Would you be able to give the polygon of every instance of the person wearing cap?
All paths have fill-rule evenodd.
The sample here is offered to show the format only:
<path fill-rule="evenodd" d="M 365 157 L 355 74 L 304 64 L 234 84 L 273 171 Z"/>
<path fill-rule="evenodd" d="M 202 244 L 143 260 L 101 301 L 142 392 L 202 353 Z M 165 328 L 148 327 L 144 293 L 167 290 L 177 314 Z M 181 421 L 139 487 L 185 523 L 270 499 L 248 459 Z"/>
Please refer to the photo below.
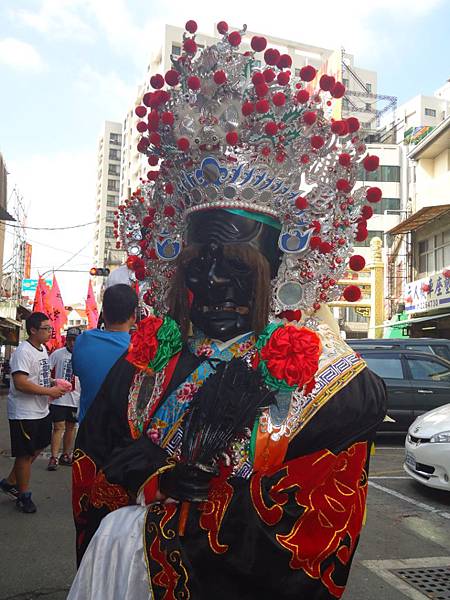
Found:
<path fill-rule="evenodd" d="M 63 380 L 70 383 L 70 388 L 62 397 L 52 401 L 49 408 L 53 424 L 51 443 L 51 456 L 47 467 L 48 471 L 55 471 L 59 465 L 72 466 L 72 452 L 76 428 L 80 397 L 80 384 L 78 378 L 73 374 L 72 361 L 72 353 L 76 338 L 82 333 L 79 327 L 71 327 L 66 334 L 66 343 L 64 347 L 53 352 L 50 356 L 50 367 L 54 374 L 56 380 Z M 58 459 L 58 453 L 62 442 L 62 453 Z"/>

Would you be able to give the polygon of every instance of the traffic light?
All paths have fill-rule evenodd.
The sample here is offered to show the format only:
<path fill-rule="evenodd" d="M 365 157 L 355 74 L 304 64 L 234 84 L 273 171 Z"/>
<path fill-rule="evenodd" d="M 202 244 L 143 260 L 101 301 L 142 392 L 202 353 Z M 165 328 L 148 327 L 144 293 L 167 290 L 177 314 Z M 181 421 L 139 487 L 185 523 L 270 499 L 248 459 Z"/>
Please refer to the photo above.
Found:
<path fill-rule="evenodd" d="M 91 276 L 96 276 L 107 277 L 110 273 L 110 269 L 106 268 L 100 268 L 92 267 L 89 272 Z"/>

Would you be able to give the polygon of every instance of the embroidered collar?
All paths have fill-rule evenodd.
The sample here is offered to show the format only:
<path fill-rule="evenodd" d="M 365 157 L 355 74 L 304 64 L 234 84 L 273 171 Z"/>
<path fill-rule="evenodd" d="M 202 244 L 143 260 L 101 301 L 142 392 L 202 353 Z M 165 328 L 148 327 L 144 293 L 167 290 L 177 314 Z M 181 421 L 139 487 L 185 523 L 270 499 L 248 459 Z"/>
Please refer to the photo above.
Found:
<path fill-rule="evenodd" d="M 197 356 L 208 358 L 220 358 L 223 360 L 234 357 L 239 357 L 247 353 L 254 345 L 256 341 L 256 336 L 251 332 L 244 333 L 230 340 L 224 341 L 216 340 L 206 337 L 202 331 L 198 330 L 194 332 L 194 337 L 190 338 L 188 342 L 188 346 L 190 351 Z"/>

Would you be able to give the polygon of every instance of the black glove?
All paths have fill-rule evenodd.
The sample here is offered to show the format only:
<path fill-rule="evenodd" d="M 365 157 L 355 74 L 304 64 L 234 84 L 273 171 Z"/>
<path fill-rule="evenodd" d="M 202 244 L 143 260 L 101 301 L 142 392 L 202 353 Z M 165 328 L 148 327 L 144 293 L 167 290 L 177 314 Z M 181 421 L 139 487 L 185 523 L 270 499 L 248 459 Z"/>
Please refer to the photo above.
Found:
<path fill-rule="evenodd" d="M 197 466 L 184 463 L 177 463 L 174 468 L 163 472 L 159 477 L 159 488 L 162 493 L 168 497 L 181 501 L 202 501 L 207 499 L 211 480 L 218 474 L 213 470 L 205 470 Z"/>

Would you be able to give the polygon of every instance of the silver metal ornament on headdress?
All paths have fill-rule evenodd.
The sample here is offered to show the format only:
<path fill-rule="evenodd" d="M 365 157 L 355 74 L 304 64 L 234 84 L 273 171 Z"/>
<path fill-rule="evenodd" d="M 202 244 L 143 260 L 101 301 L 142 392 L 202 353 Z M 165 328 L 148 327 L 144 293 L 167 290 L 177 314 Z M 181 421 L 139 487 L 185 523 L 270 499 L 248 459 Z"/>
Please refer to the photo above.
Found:
<path fill-rule="evenodd" d="M 366 225 L 360 211 L 366 200 L 367 187 L 353 191 L 358 165 L 367 149 L 358 136 L 356 119 L 336 121 L 326 119 L 324 107 L 334 96 L 342 97 L 342 84 L 319 81 L 321 86 L 331 89 L 307 92 L 302 78 L 293 78 L 285 67 L 289 60 L 278 61 L 279 66 L 273 66 L 275 49 L 265 70 L 255 71 L 255 52 L 241 53 L 226 33 L 215 45 L 196 51 L 195 38 L 184 35 L 184 52 L 178 57 L 172 57 L 173 67 L 164 78 L 155 75 L 151 81 L 155 90 L 144 95 L 143 104 L 135 109 L 142 120 L 136 125 L 142 134 L 138 149 L 149 157 L 148 180 L 120 207 L 119 230 L 122 245 L 128 252 L 146 302 L 162 313 L 165 309 L 165 294 L 175 268 L 174 261 L 182 250 L 187 217 L 194 212 L 216 208 L 224 208 L 266 215 L 280 223 L 279 246 L 284 255 L 277 276 L 272 282 L 272 312 L 276 314 L 286 309 L 307 309 L 336 298 L 343 292 L 336 283 L 345 271 L 355 238 Z M 314 70 L 311 66 L 303 77 L 309 81 Z"/>

